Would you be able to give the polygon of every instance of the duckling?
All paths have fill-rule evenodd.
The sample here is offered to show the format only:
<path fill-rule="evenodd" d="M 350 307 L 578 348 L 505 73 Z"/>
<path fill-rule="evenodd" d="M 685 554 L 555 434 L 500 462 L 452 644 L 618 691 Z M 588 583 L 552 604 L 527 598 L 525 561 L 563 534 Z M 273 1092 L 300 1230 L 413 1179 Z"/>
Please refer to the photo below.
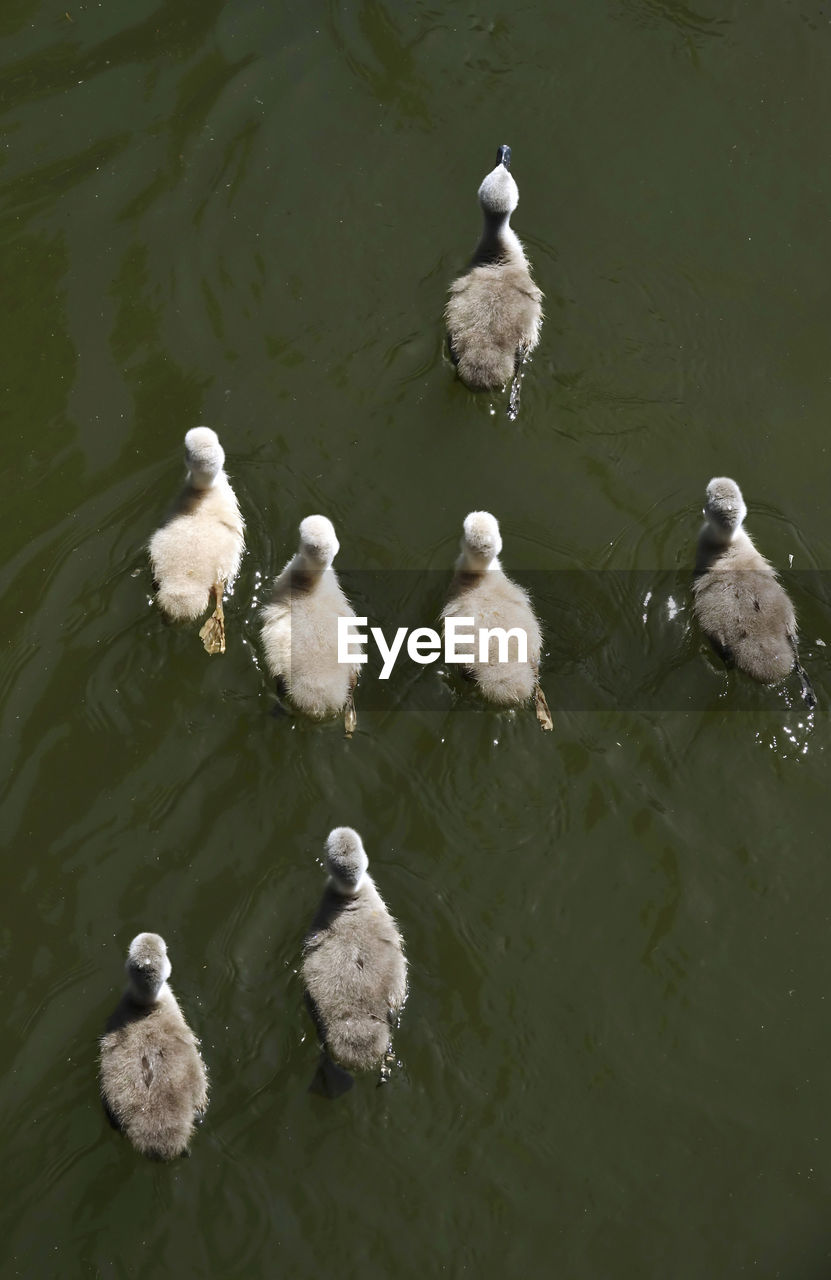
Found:
<path fill-rule="evenodd" d="M 519 197 L 517 185 L 510 171 L 511 149 L 505 145 L 498 147 L 496 166 L 482 181 L 477 194 L 484 218 L 483 233 L 469 269 L 452 284 L 445 314 L 451 353 L 463 382 L 472 390 L 499 389 L 520 369 L 525 358 L 538 344 L 542 319 L 542 293 L 532 280 L 529 265 L 522 244 L 510 225 L 510 216 L 516 208 Z"/>
<path fill-rule="evenodd" d="M 527 592 L 504 574 L 498 558 L 502 545 L 498 522 L 490 512 L 474 511 L 465 517 L 461 547 L 449 600 L 442 613 L 442 620 L 453 617 L 472 617 L 477 657 L 465 670 L 475 681 L 482 695 L 489 701 L 500 706 L 518 706 L 533 697 L 538 721 L 543 730 L 553 730 L 553 723 L 545 697 L 539 683 L 539 666 L 542 643 L 541 629 Z M 523 629 L 527 638 L 527 661 L 497 661 L 498 646 L 496 637 L 489 640 L 489 657 L 487 662 L 478 661 L 478 632 L 483 628 Z M 515 639 L 509 642 L 509 646 L 518 644 Z"/>
<path fill-rule="evenodd" d="M 802 697 L 810 708 L 817 704 L 809 678 L 798 660 L 797 627 L 793 605 L 770 563 L 760 554 L 742 524 L 748 512 L 739 486 L 730 477 L 711 478 L 706 490 L 705 521 L 698 538 L 695 579 L 693 585 L 694 611 L 700 625 L 716 651 L 730 665 L 734 665 L 762 684 L 784 680 L 794 669 L 800 678 Z"/>
<path fill-rule="evenodd" d="M 168 521 L 155 532 L 149 543 L 149 554 L 154 578 L 158 585 L 156 600 L 163 611 L 173 620 L 193 620 L 204 614 L 214 596 L 216 609 L 199 633 L 208 654 L 225 653 L 223 593 L 237 575 L 244 547 L 244 525 L 235 495 L 223 467 L 225 455 L 215 432 L 206 426 L 190 429 L 185 436 L 185 458 L 188 472 L 185 486 Z"/>
<path fill-rule="evenodd" d="M 100 1043 L 100 1086 L 105 1107 L 114 1125 L 123 1131 L 140 1153 L 154 1159 L 170 1160 L 186 1152 L 197 1120 L 207 1107 L 207 1074 L 195 1039 L 167 982 L 172 970 L 165 942 L 158 934 L 143 932 L 132 939 L 126 963 L 127 989 L 109 1021 Z"/>
<path fill-rule="evenodd" d="M 367 871 L 368 859 L 360 835 L 348 826 L 332 829 L 325 844 L 328 877 L 324 893 L 304 944 L 302 968 L 308 1003 L 328 1058 L 347 1072 L 382 1067 L 390 1048 L 390 1027 L 405 1000 L 407 969 L 400 932 Z"/>
<path fill-rule="evenodd" d="M 343 711 L 346 736 L 351 737 L 357 723 L 353 692 L 359 673 L 359 665 L 338 662 L 338 618 L 355 616 L 332 567 L 339 545 L 332 522 L 323 515 L 310 515 L 300 523 L 298 551 L 286 565 L 276 580 L 271 601 L 263 610 L 261 635 L 267 669 L 280 689 L 297 710 L 315 719 L 333 717 Z"/>

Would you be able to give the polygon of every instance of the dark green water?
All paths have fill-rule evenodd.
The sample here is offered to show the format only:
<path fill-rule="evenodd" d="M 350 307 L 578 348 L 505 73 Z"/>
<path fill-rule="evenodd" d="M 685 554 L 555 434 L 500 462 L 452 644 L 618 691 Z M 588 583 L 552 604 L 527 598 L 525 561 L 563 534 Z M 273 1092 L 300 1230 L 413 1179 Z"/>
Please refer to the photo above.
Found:
<path fill-rule="evenodd" d="M 4 558 L 2 977 L 2 1272 L 7 1276 L 560 1276 L 575 1280 L 756 1276 L 814 1280 L 831 1275 L 831 1053 L 826 771 L 831 703 L 829 611 L 820 573 L 790 579 L 820 709 L 809 718 L 793 694 L 728 679 L 690 626 L 686 583 L 707 479 L 733 474 L 746 492 L 751 533 L 778 567 L 822 571 L 831 563 L 828 494 L 831 6 L 771 0 L 689 7 L 666 0 L 290 5 L 187 0 L 71 5 L 8 0 L 1 11 Z M 546 627 L 554 734 L 541 735 L 531 713 L 500 718 L 455 697 L 433 668 L 401 668 L 385 697 L 362 694 L 356 738 L 278 718 L 257 656 L 257 601 L 293 548 L 299 519 L 320 510 L 336 522 L 344 586 L 371 611 L 373 572 L 404 609 L 423 568 L 437 613 L 465 513 L 479 506 L 501 518 L 505 566 L 533 587 Z M 400 1064 L 383 1090 L 368 1078 L 334 1105 L 307 1093 L 317 1055 L 297 973 L 301 941 L 322 889 L 321 842 L 341 822 L 362 831 L 378 884 L 407 938 L 411 994 L 395 1041 Z M 168 938 L 177 991 L 210 1066 L 213 1100 L 188 1162 L 145 1164 L 105 1123 L 96 1092 L 96 1038 L 119 995 L 125 947 L 140 928 Z M 477 184 L 507 141 L 522 198 L 515 220 L 546 298 L 547 319 L 514 425 L 498 400 L 468 395 L 443 357 L 443 297 L 478 236 Z M 182 480 L 181 437 L 200 421 L 218 430 L 248 525 L 248 553 L 228 608 L 229 652 L 209 660 L 192 629 L 170 629 L 153 609 L 144 546 Z"/>

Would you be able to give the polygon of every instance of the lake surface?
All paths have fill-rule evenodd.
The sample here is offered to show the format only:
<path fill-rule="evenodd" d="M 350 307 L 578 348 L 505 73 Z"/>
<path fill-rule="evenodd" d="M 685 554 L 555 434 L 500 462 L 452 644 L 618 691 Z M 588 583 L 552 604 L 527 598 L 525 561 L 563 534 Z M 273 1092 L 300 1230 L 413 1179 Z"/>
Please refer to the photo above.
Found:
<path fill-rule="evenodd" d="M 12 1276 L 561 1276 L 573 1280 L 695 1280 L 745 1275 L 813 1280 L 831 1275 L 831 987 L 827 772 L 831 713 L 828 494 L 831 7 L 803 0 L 725 0 L 701 10 L 665 0 L 296 5 L 184 0 L 73 4 L 7 0 L 0 18 L 3 132 L 0 242 L 4 472 L 3 834 L 2 1274 Z M 436 621 L 466 512 L 489 508 L 502 522 L 504 567 L 532 591 L 546 630 L 545 685 L 556 728 L 542 735 L 532 713 L 491 714 L 442 670 L 402 663 L 384 689 L 370 676 L 359 690 L 357 735 L 280 716 L 258 651 L 258 611 L 307 514 L 324 511 L 338 528 L 342 582 L 355 604 L 388 627 Z M 340 823 L 362 832 L 377 884 L 406 937 L 411 986 L 386 1087 L 367 1077 L 334 1103 L 308 1092 L 318 1054 L 298 975 L 302 940 L 323 889 L 322 841 Z M 120 993 L 125 948 L 142 928 L 168 939 L 175 989 L 209 1064 L 213 1099 L 189 1159 L 166 1167 L 142 1161 L 106 1123 L 96 1089 L 97 1038 Z M 689 574 L 707 480 L 734 475 L 749 502 L 748 527 L 792 590 L 819 709 L 809 716 L 795 688 L 760 689 L 721 667 L 690 622 Z M 480 230 L 475 190 L 506 141 L 522 198 L 514 220 L 545 296 L 546 322 L 512 423 L 503 397 L 467 393 L 445 356 L 441 315 L 448 283 L 467 261 Z M 203 421 L 218 430 L 247 524 L 248 553 L 227 609 L 228 653 L 208 659 L 193 627 L 171 628 L 154 608 L 145 545 L 183 481 L 183 433 Z"/>

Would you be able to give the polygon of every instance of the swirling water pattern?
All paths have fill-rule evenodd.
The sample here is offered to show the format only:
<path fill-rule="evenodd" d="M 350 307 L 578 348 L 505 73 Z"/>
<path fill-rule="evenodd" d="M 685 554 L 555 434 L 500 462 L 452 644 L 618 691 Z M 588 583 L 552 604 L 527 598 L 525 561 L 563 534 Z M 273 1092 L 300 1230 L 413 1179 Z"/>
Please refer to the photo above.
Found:
<path fill-rule="evenodd" d="M 827 15 L 815 4 L 697 7 L 637 0 L 540 5 L 329 3 L 308 7 L 216 0 L 59 5 L 17 0 L 1 15 L 4 145 L 0 180 L 5 477 L 4 563 L 2 976 L 7 1016 L 2 1052 L 3 1274 L 320 1276 L 541 1275 L 627 1278 L 827 1274 L 828 981 L 825 835 L 829 617 L 827 293 L 824 272 L 831 189 L 823 129 L 831 81 Z M 359 688 L 357 737 L 279 716 L 259 660 L 257 610 L 308 512 L 325 510 L 338 528 L 342 577 L 355 602 L 386 625 L 439 610 L 465 512 L 479 506 L 501 517 L 505 566 L 532 589 L 545 624 L 554 734 L 541 736 L 531 713 L 492 716 L 436 667 L 401 667 L 386 690 Z M 343 821 L 363 832 L 378 884 L 406 937 L 411 982 L 388 1086 L 365 1080 L 334 1105 L 307 1092 L 318 1055 L 298 976 L 301 940 L 320 894 L 322 839 Z M 141 1162 L 107 1126 L 96 1093 L 96 1039 L 118 995 L 125 946 L 142 927 L 167 936 L 177 992 L 204 1047 L 213 1099 L 191 1159 L 166 1168 Z M 820 708 L 809 717 L 791 691 L 752 689 L 711 658 L 690 620 L 687 579 L 706 480 L 733 473 L 748 497 L 750 531 L 792 585 Z M 512 424 L 499 397 L 471 397 L 452 377 L 440 327 L 445 291 L 478 235 L 475 190 L 501 141 L 511 142 L 521 199 L 515 220 L 546 298 L 546 323 Z M 209 661 L 192 630 L 168 627 L 153 608 L 144 545 L 182 480 L 181 438 L 201 420 L 218 429 L 248 525 L 248 552 L 228 609 L 228 654 Z"/>

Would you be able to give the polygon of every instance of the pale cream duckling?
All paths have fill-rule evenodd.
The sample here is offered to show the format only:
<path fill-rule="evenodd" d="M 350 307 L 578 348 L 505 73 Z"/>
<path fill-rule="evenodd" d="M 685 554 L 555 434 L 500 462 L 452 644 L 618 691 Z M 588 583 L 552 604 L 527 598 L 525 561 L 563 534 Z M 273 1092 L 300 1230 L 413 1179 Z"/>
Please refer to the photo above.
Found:
<path fill-rule="evenodd" d="M 331 831 L 325 845 L 328 877 L 324 893 L 304 944 L 302 971 L 309 1005 L 325 1050 L 331 1060 L 347 1071 L 382 1068 L 390 1047 L 391 1027 L 406 998 L 407 968 L 401 934 L 368 873 L 368 860 L 360 835 L 349 827 L 339 827 Z"/>
<path fill-rule="evenodd" d="M 510 225 L 510 217 L 518 203 L 519 195 L 516 183 L 509 170 L 511 154 L 509 146 L 499 146 L 496 167 L 481 182 L 478 196 L 484 219 L 483 233 L 469 270 L 452 284 L 445 314 L 451 353 L 463 382 L 473 390 L 502 388 L 520 367 L 525 358 L 538 344 L 542 319 L 542 293 L 532 280 L 529 265 L 522 244 Z"/>
<path fill-rule="evenodd" d="M 442 613 L 442 618 L 472 618 L 476 659 L 464 668 L 475 681 L 482 695 L 490 702 L 503 707 L 515 707 L 534 697 L 537 721 L 544 730 L 553 730 L 553 723 L 544 694 L 539 683 L 539 667 L 542 645 L 541 629 L 527 592 L 504 574 L 498 558 L 502 545 L 498 522 L 491 513 L 475 510 L 465 518 L 460 552 L 448 602 Z M 479 658 L 480 630 L 496 628 L 509 632 L 517 628 L 525 633 L 527 645 L 526 660 L 520 661 L 521 652 L 516 636 L 508 640 L 508 661 L 499 661 L 498 637 L 489 638 L 487 662 Z"/>
<path fill-rule="evenodd" d="M 291 704 L 302 713 L 316 719 L 332 718 L 343 711 L 346 734 L 351 737 L 357 723 L 353 693 L 360 669 L 358 664 L 338 662 L 338 618 L 355 616 L 332 567 L 339 545 L 332 522 L 323 515 L 310 515 L 301 522 L 298 550 L 276 579 L 271 600 L 263 611 L 261 635 L 267 669 Z"/>
<path fill-rule="evenodd" d="M 172 970 L 165 942 L 157 933 L 138 934 L 130 944 L 126 966 L 128 986 L 100 1041 L 100 1084 L 103 1101 L 113 1123 L 124 1132 L 140 1153 L 154 1159 L 169 1160 L 186 1153 L 195 1123 L 207 1106 L 207 1074 L 195 1039 L 167 982 Z"/>
<path fill-rule="evenodd" d="M 151 567 L 158 586 L 156 600 L 162 610 L 174 620 L 193 620 L 204 614 L 214 596 L 216 603 L 215 611 L 199 632 L 208 654 L 225 653 L 223 594 L 238 574 L 244 546 L 244 525 L 235 495 L 223 467 L 225 455 L 215 432 L 206 426 L 190 429 L 185 436 L 185 458 L 188 469 L 186 483 L 170 519 L 154 533 L 149 545 Z"/>
<path fill-rule="evenodd" d="M 738 485 L 731 478 L 715 477 L 707 485 L 704 523 L 698 539 L 695 580 L 693 584 L 694 612 L 703 631 L 722 658 L 762 683 L 779 682 L 795 670 L 800 678 L 802 697 L 810 708 L 817 702 L 809 679 L 798 659 L 796 618 L 793 605 L 770 563 L 760 554 L 742 524 L 748 512 Z"/>

